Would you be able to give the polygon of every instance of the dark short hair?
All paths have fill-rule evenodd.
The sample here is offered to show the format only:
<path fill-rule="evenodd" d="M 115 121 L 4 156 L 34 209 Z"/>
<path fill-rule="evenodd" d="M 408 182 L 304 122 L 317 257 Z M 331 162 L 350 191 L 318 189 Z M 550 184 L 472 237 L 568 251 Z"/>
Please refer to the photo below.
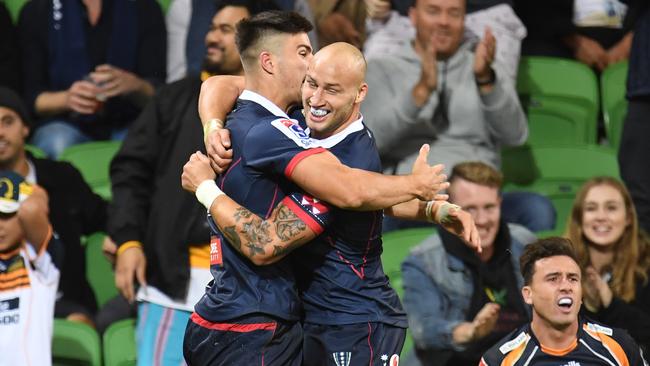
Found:
<path fill-rule="evenodd" d="M 10 109 L 19 116 L 22 121 L 24 125 L 29 127 L 31 122 L 29 112 L 20 96 L 12 90 L 6 87 L 0 86 L 0 107 L 4 107 Z"/>
<path fill-rule="evenodd" d="M 272 11 L 264 11 L 241 21 L 237 24 L 236 35 L 236 44 L 239 52 L 243 59 L 246 57 L 246 51 L 267 36 L 271 35 L 282 34 L 292 35 L 300 33 L 307 33 L 313 29 L 312 25 L 306 18 L 295 12 L 291 12 L 274 10 Z"/>
<path fill-rule="evenodd" d="M 521 274 L 524 280 L 524 285 L 530 285 L 535 270 L 534 266 L 537 261 L 546 258 L 556 256 L 568 256 L 578 265 L 578 260 L 569 239 L 558 237 L 547 237 L 549 238 L 540 239 L 526 246 L 522 255 L 520 258 L 520 268 Z"/>

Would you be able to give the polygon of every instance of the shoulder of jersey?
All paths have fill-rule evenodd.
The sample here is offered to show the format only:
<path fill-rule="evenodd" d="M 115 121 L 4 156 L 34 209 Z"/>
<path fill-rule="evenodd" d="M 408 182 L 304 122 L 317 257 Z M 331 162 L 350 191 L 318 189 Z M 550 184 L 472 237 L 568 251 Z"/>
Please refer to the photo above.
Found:
<path fill-rule="evenodd" d="M 279 118 L 272 121 L 271 125 L 278 130 L 292 141 L 297 145 L 305 149 L 314 148 L 318 146 L 314 140 L 310 138 L 308 133 L 302 128 L 297 120 L 285 118 Z"/>
<path fill-rule="evenodd" d="M 613 329 L 608 327 L 602 326 L 603 325 L 587 322 L 584 326 L 585 330 L 587 330 L 598 333 L 604 334 L 611 337 L 613 334 Z"/>

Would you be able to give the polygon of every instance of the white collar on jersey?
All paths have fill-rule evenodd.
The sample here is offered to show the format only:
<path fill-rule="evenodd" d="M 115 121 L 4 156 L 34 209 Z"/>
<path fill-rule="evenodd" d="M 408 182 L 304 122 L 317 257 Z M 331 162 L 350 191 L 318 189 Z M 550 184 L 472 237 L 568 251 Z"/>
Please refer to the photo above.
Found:
<path fill-rule="evenodd" d="M 355 132 L 363 130 L 364 126 L 363 121 L 363 116 L 360 116 L 360 118 L 351 123 L 343 130 L 331 136 L 321 140 L 316 139 L 312 137 L 312 140 L 317 146 L 329 149 L 333 147 L 339 143 L 349 135 Z M 309 128 L 305 131 L 309 134 Z"/>
<path fill-rule="evenodd" d="M 289 119 L 289 116 L 276 105 L 265 97 L 257 93 L 250 90 L 244 90 L 238 98 L 245 100 L 252 101 L 260 105 L 266 109 L 274 115 L 278 117 L 281 117 Z"/>

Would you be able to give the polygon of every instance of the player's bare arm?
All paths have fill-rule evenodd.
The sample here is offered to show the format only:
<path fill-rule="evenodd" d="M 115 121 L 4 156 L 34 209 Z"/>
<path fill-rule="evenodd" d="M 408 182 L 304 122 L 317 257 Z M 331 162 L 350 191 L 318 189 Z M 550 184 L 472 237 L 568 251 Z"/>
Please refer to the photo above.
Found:
<path fill-rule="evenodd" d="M 328 152 L 310 155 L 297 164 L 290 178 L 295 183 L 311 195 L 340 208 L 361 211 L 370 211 L 382 209 L 415 199 L 426 200 L 433 200 L 440 191 L 444 190 L 449 186 L 445 175 L 441 173 L 444 167 L 441 165 L 429 166 L 426 159 L 429 151 L 429 145 L 423 145 L 414 164 L 412 174 L 400 176 L 386 175 L 348 167 L 343 164 L 332 154 Z"/>
<path fill-rule="evenodd" d="M 268 219 L 264 219 L 238 204 L 224 193 L 217 197 L 210 206 L 210 213 L 214 221 L 233 248 L 257 265 L 267 265 L 278 261 L 298 247 L 314 239 L 318 235 L 313 231 L 286 205 L 282 202 L 276 206 Z M 208 158 L 199 152 L 192 155 L 184 167 L 181 179 L 183 188 L 190 192 L 195 193 L 199 185 L 206 180 L 214 180 L 216 176 L 210 165 Z"/>
<path fill-rule="evenodd" d="M 204 132 L 204 141 L 209 158 L 210 156 L 212 169 L 219 174 L 223 172 L 230 165 L 232 156 L 232 150 L 230 150 L 229 134 L 223 129 L 226 116 L 234 107 L 238 97 L 244 89 L 244 77 L 238 76 L 221 75 L 210 77 L 202 83 L 199 99 L 199 113 Z"/>

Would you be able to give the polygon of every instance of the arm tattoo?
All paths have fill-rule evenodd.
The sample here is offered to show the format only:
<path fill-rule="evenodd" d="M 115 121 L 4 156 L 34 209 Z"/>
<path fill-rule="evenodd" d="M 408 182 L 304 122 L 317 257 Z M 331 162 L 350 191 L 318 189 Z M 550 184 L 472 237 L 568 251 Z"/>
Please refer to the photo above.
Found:
<path fill-rule="evenodd" d="M 252 258 L 257 255 L 265 255 L 265 249 L 268 245 L 273 243 L 276 235 L 278 244 L 273 245 L 272 257 L 284 256 L 299 246 L 298 240 L 302 238 L 308 227 L 296 214 L 283 204 L 279 204 L 270 219 L 264 220 L 250 211 L 242 207 L 237 208 L 233 215 L 236 225 L 223 228 L 222 232 L 233 248 L 243 255 Z M 274 225 L 275 233 L 272 233 L 272 224 Z M 248 248 L 247 252 L 244 248 Z"/>
<path fill-rule="evenodd" d="M 241 240 L 236 230 L 235 226 L 230 226 L 223 229 L 223 233 L 231 244 L 232 247 L 236 250 L 241 253 Z"/>
<path fill-rule="evenodd" d="M 278 207 L 275 223 L 277 235 L 283 242 L 291 241 L 306 229 L 305 223 L 294 213 L 286 206 L 281 203 Z"/>

